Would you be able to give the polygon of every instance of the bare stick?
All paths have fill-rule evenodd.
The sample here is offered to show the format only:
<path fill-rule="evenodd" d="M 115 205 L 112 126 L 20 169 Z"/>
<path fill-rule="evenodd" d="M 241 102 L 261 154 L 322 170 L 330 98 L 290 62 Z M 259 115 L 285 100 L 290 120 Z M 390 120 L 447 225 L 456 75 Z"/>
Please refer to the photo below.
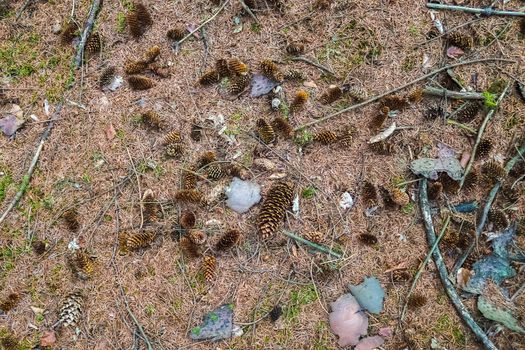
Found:
<path fill-rule="evenodd" d="M 420 265 L 414 277 L 414 279 L 407 295 L 406 296 L 406 300 L 403 307 L 400 320 L 403 321 L 405 316 L 408 304 L 409 299 L 417 284 L 417 282 L 423 271 L 423 270 L 431 258 L 440 241 L 444 235 L 448 226 L 450 222 L 450 216 L 447 216 L 442 228 L 440 234 L 433 244 L 424 260 Z"/>
<path fill-rule="evenodd" d="M 51 117 L 49 123 L 46 128 L 41 137 L 32 160 L 30 164 L 29 168 L 26 174 L 23 178 L 19 189 L 15 196 L 6 209 L 0 218 L 0 224 L 3 222 L 11 211 L 18 203 L 25 193 L 30 182 L 32 176 L 37 164 L 45 142 L 49 136 L 53 128 L 58 115 L 60 114 L 62 107 L 62 103 L 57 106 L 57 108 Z"/>
<path fill-rule="evenodd" d="M 335 74 L 333 71 L 326 67 L 318 63 L 306 58 L 302 56 L 297 56 L 299 57 L 292 57 L 291 60 L 294 61 L 300 61 L 311 65 L 325 72 L 335 76 Z"/>
<path fill-rule="evenodd" d="M 482 100 L 485 98 L 482 94 L 474 92 L 462 92 L 454 91 L 442 88 L 430 87 L 426 87 L 423 89 L 423 93 L 429 95 L 447 98 L 453 99 L 470 100 Z"/>
<path fill-rule="evenodd" d="M 358 109 L 376 101 L 386 96 L 411 86 L 432 76 L 448 69 L 466 65 L 489 62 L 500 62 L 515 63 L 518 61 L 493 57 L 493 58 L 476 59 L 448 65 L 435 70 L 400 86 L 382 93 L 360 103 L 351 106 L 329 115 L 299 126 L 294 129 L 294 131 L 298 131 L 325 121 L 334 117 L 353 110 Z"/>
<path fill-rule="evenodd" d="M 80 42 L 77 48 L 77 53 L 75 59 L 75 66 L 77 69 L 81 66 L 83 59 L 85 46 L 88 38 L 92 30 L 101 5 L 102 0 L 93 0 L 93 2 L 89 12 L 88 19 L 82 34 Z"/>
<path fill-rule="evenodd" d="M 478 237 L 479 237 L 483 229 L 485 224 L 493 202 L 501 186 L 501 182 L 499 180 L 493 187 L 490 192 L 485 203 L 482 214 L 480 218 L 476 227 L 475 235 L 475 239 L 464 252 L 457 260 L 452 270 L 451 274 L 451 278 L 454 278 L 461 267 L 474 248 Z M 508 173 L 514 166 L 517 161 L 521 159 L 522 155 L 525 154 L 525 141 L 518 150 L 516 155 L 508 161 L 505 167 L 505 171 Z"/>
<path fill-rule="evenodd" d="M 342 255 L 336 252 L 335 252 L 327 247 L 314 243 L 289 231 L 283 230 L 283 234 L 299 242 L 307 245 L 317 250 L 328 254 L 333 256 L 337 258 L 341 258 L 343 256 Z"/>
<path fill-rule="evenodd" d="M 243 0 L 239 0 L 239 1 L 246 12 L 253 18 L 256 23 L 260 23 L 258 19 L 248 6 L 246 4 Z"/>
<path fill-rule="evenodd" d="M 433 253 L 433 258 L 439 273 L 440 278 L 449 298 L 459 314 L 464 321 L 481 343 L 485 349 L 493 350 L 497 350 L 497 348 L 491 341 L 486 334 L 473 319 L 468 310 L 463 304 L 456 291 L 452 282 L 448 279 L 448 275 L 444 261 L 438 246 Z M 427 239 L 429 245 L 434 246 L 437 241 L 431 215 L 427 192 L 427 179 L 425 178 L 419 182 L 419 192 L 420 208 L 424 222 Z"/>
<path fill-rule="evenodd" d="M 173 48 L 175 48 L 182 44 L 185 41 L 204 26 L 208 23 L 212 21 L 225 7 L 229 2 L 231 0 L 226 0 L 223 4 L 212 16 L 203 22 L 197 27 L 192 31 L 180 40 L 175 42 L 173 46 Z"/>
<path fill-rule="evenodd" d="M 476 130 L 464 124 L 460 123 L 453 119 L 447 119 L 446 122 L 447 124 L 452 125 L 458 126 L 460 128 L 473 134 L 477 134 Z"/>
<path fill-rule="evenodd" d="M 521 17 L 525 16 L 525 12 L 506 11 L 496 10 L 490 7 L 480 8 L 476 8 L 460 6 L 442 4 L 434 3 L 427 3 L 427 8 L 439 10 L 443 10 L 460 11 L 468 13 L 477 14 L 484 16 L 516 16 Z"/>
<path fill-rule="evenodd" d="M 511 85 L 512 84 L 508 83 L 505 88 L 498 98 L 496 102 L 496 106 L 490 109 L 490 110 L 486 115 L 478 131 L 476 139 L 469 161 L 467 165 L 463 176 L 460 182 L 460 190 L 463 186 L 465 181 L 468 174 L 474 163 L 476 154 L 477 148 L 481 140 L 483 133 L 492 117 L 495 113 L 502 101 Z"/>

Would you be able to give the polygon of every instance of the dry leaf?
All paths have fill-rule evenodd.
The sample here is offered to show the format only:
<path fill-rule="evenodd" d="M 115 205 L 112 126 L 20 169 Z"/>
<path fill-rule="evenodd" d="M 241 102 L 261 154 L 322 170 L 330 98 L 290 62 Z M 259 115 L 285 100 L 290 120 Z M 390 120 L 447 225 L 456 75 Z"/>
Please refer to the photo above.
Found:
<path fill-rule="evenodd" d="M 116 131 L 111 122 L 106 128 L 105 133 L 106 134 L 106 138 L 111 141 L 112 140 L 113 140 L 116 135 Z"/>
<path fill-rule="evenodd" d="M 16 117 L 16 115 L 12 114 L 7 114 L 6 116 L 0 119 L 0 130 L 7 136 L 11 136 L 24 124 L 23 120 Z"/>
<path fill-rule="evenodd" d="M 384 140 L 391 136 L 396 129 L 396 124 L 394 121 L 389 127 L 380 133 L 371 138 L 368 142 L 369 144 L 374 143 L 376 143 Z"/>
<path fill-rule="evenodd" d="M 461 49 L 455 46 L 451 46 L 447 49 L 447 53 L 446 53 L 448 57 L 453 59 L 457 59 L 464 55 L 464 51 Z"/>
<path fill-rule="evenodd" d="M 56 342 L 56 337 L 54 332 L 52 331 L 45 331 L 42 336 L 40 340 L 40 346 L 45 347 L 49 346 L 53 346 Z"/>
<path fill-rule="evenodd" d="M 457 273 L 456 279 L 458 287 L 462 288 L 463 289 L 465 287 L 469 280 L 472 274 L 473 273 L 469 270 L 464 268 L 460 268 Z"/>
<path fill-rule="evenodd" d="M 466 168 L 470 159 L 470 152 L 466 151 L 465 150 L 462 154 L 460 162 L 460 164 L 462 168 Z"/>

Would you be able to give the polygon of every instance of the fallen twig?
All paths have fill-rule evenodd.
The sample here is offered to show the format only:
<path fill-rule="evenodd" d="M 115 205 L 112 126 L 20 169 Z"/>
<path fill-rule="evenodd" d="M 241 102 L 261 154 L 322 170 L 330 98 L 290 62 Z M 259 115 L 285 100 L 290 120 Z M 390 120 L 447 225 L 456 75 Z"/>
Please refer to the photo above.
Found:
<path fill-rule="evenodd" d="M 503 91 L 498 98 L 496 102 L 496 106 L 490 109 L 490 110 L 486 115 L 478 131 L 475 143 L 473 147 L 471 155 L 463 176 L 460 182 L 460 189 L 463 187 L 465 180 L 473 165 L 475 159 L 477 148 L 481 140 L 484 131 L 492 117 L 496 111 L 499 107 L 509 88 L 511 85 L 509 81 Z"/>
<path fill-rule="evenodd" d="M 482 100 L 485 98 L 482 94 L 475 92 L 464 92 L 454 91 L 443 88 L 430 87 L 426 87 L 423 89 L 423 93 L 429 95 L 442 97 L 446 98 L 466 100 Z"/>
<path fill-rule="evenodd" d="M 335 74 L 333 71 L 326 67 L 320 64 L 302 56 L 297 56 L 299 57 L 292 57 L 291 60 L 294 61 L 300 61 L 311 65 L 325 72 L 335 76 Z"/>
<path fill-rule="evenodd" d="M 192 31 L 180 40 L 175 42 L 173 45 L 173 49 L 175 50 L 185 41 L 190 37 L 192 36 L 204 26 L 208 23 L 212 21 L 226 6 L 229 2 L 231 0 L 226 0 L 218 10 L 209 18 L 203 22 Z"/>
<path fill-rule="evenodd" d="M 341 258 L 342 256 L 341 254 L 336 252 L 332 250 L 327 247 L 314 243 L 289 231 L 283 230 L 283 234 L 299 242 L 307 245 L 317 250 L 331 255 L 337 258 Z"/>
<path fill-rule="evenodd" d="M 442 228 L 440 234 L 433 244 L 424 260 L 420 265 L 415 275 L 411 286 L 408 293 L 407 293 L 405 302 L 402 311 L 400 319 L 402 323 L 404 319 L 408 305 L 409 299 L 417 284 L 417 282 L 423 271 L 423 270 L 431 258 L 434 252 L 445 233 L 448 226 L 450 222 L 450 216 L 447 216 L 444 223 Z"/>
<path fill-rule="evenodd" d="M 49 136 L 55 123 L 57 119 L 57 115 L 61 112 L 62 107 L 62 103 L 57 106 L 55 111 L 51 117 L 48 125 L 42 135 L 28 170 L 26 174 L 23 178 L 19 189 L 15 196 L 6 209 L 0 218 L 0 224 L 2 223 L 11 211 L 18 203 L 22 197 L 25 193 L 30 182 L 32 176 L 37 164 L 42 150 L 45 142 Z"/>
<path fill-rule="evenodd" d="M 453 27 L 449 29 L 443 33 L 429 39 L 425 41 L 415 45 L 414 48 L 416 48 L 430 43 L 443 37 L 448 35 L 453 32 L 463 27 L 474 23 L 482 20 L 484 18 L 476 18 L 472 20 L 465 22 L 457 26 Z"/>
<path fill-rule="evenodd" d="M 142 192 L 141 188 L 140 177 L 135 166 L 135 165 L 128 148 L 126 146 L 126 150 L 134 173 L 136 178 L 137 184 L 137 188 L 139 193 L 140 213 L 141 219 L 140 228 L 142 228 L 144 224 L 144 217 L 142 201 Z"/>
<path fill-rule="evenodd" d="M 88 38 L 92 30 L 101 5 L 102 0 L 93 0 L 93 2 L 89 13 L 87 22 L 84 29 L 82 33 L 80 42 L 77 47 L 77 53 L 75 59 L 75 67 L 78 68 L 81 66 L 83 59 L 85 46 Z"/>
<path fill-rule="evenodd" d="M 525 12 L 505 11 L 499 10 L 495 10 L 491 7 L 479 8 L 451 5 L 442 4 L 434 3 L 427 3 L 427 8 L 438 10 L 463 11 L 462 12 L 477 14 L 488 17 L 489 16 L 516 16 L 521 17 L 525 16 Z"/>
<path fill-rule="evenodd" d="M 460 123 L 455 120 L 451 119 L 447 119 L 446 122 L 446 123 L 450 125 L 454 125 L 473 134 L 477 134 L 476 130 L 462 123 Z"/>
<path fill-rule="evenodd" d="M 433 258 L 439 273 L 440 278 L 450 299 L 460 316 L 482 344 L 485 349 L 496 350 L 498 349 L 491 341 L 483 330 L 479 326 L 472 317 L 467 309 L 461 301 L 451 281 L 449 281 L 445 264 L 439 248 L 436 243 L 436 237 L 431 215 L 427 192 L 427 179 L 425 178 L 419 182 L 419 194 L 420 208 L 424 222 L 427 239 L 429 245 L 433 246 L 436 244 L 436 248 L 433 254 Z"/>
<path fill-rule="evenodd" d="M 450 278 L 454 279 L 457 273 L 465 261 L 473 250 L 480 235 L 484 227 L 493 202 L 501 186 L 501 182 L 499 180 L 493 187 L 490 192 L 485 203 L 482 214 L 480 218 L 477 223 L 475 234 L 475 239 L 457 260 L 451 272 Z M 508 161 L 505 167 L 505 171 L 508 173 L 513 168 L 515 164 L 525 153 L 525 141 L 518 150 L 516 155 Z"/>
<path fill-rule="evenodd" d="M 305 124 L 299 126 L 294 129 L 294 131 L 298 131 L 325 121 L 339 115 L 365 106 L 395 92 L 402 90 L 445 70 L 461 66 L 487 62 L 500 62 L 515 63 L 518 61 L 493 57 L 493 58 L 476 59 L 452 64 L 439 68 L 416 79 L 402 85 L 396 88 L 392 89 L 370 98 L 367 100 L 343 109 L 339 111 Z"/>
<path fill-rule="evenodd" d="M 20 17 L 25 10 L 33 0 L 26 0 L 21 8 L 18 12 L 15 19 L 15 22 L 17 22 Z"/>
<path fill-rule="evenodd" d="M 239 1 L 246 12 L 253 18 L 256 23 L 260 23 L 258 19 L 248 6 L 246 4 L 243 0 L 239 0 Z"/>

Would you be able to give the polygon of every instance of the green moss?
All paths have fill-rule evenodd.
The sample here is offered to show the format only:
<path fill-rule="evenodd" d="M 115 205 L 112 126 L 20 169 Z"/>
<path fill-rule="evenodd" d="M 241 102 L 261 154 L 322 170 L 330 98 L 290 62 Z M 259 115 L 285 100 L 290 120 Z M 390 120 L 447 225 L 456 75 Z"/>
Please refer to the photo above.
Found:
<path fill-rule="evenodd" d="M 401 208 L 401 212 L 405 214 L 409 215 L 413 213 L 415 209 L 415 204 L 411 202 Z"/>
<path fill-rule="evenodd" d="M 9 187 L 13 182 L 13 180 L 12 176 L 10 172 L 0 167 L 0 172 L 4 172 L 4 175 L 0 177 L 0 203 L 3 202 L 6 196 L 6 193 Z"/>
<path fill-rule="evenodd" d="M 296 136 L 294 140 L 295 143 L 300 146 L 303 146 L 313 140 L 313 134 L 307 130 L 304 130 Z"/>
<path fill-rule="evenodd" d="M 119 33 L 124 33 L 126 26 L 126 16 L 123 12 L 119 12 L 118 14 L 117 12 L 117 27 L 116 31 Z"/>
<path fill-rule="evenodd" d="M 447 314 L 442 314 L 438 319 L 434 327 L 435 331 L 442 333 L 447 331 L 451 328 L 452 322 L 449 315 Z"/>
<path fill-rule="evenodd" d="M 289 303 L 284 312 L 286 319 L 290 322 L 295 323 L 297 317 L 300 313 L 303 306 L 311 303 L 317 299 L 317 295 L 313 284 L 309 284 L 296 291 L 292 291 L 290 295 L 290 299 Z"/>
<path fill-rule="evenodd" d="M 154 315 L 156 311 L 154 306 L 150 304 L 146 306 L 144 310 L 147 316 L 148 315 L 150 317 Z"/>
<path fill-rule="evenodd" d="M 314 197 L 316 193 L 316 189 L 314 187 L 310 186 L 304 188 L 301 194 L 302 198 L 308 199 Z"/>
<path fill-rule="evenodd" d="M 255 22 L 251 24 L 251 28 L 250 26 L 252 32 L 256 33 L 260 33 L 262 29 L 262 27 L 259 23 L 255 23 Z"/>
<path fill-rule="evenodd" d="M 486 108 L 492 109 L 497 107 L 497 104 L 496 95 L 488 91 L 486 91 L 482 93 L 482 95 L 484 98 L 484 104 Z"/>

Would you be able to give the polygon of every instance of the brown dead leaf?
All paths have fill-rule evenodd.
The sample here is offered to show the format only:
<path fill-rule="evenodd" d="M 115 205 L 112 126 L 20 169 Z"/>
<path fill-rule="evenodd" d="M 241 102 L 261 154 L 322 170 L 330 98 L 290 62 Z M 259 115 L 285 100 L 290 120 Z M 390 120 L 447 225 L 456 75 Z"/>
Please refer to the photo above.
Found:
<path fill-rule="evenodd" d="M 106 134 L 106 138 L 110 141 L 114 139 L 116 135 L 116 131 L 111 122 L 106 128 L 105 132 Z"/>
<path fill-rule="evenodd" d="M 53 346 L 56 342 L 56 336 L 54 332 L 55 331 L 45 331 L 42 336 L 40 340 L 40 346 L 45 347 L 49 346 Z"/>
<path fill-rule="evenodd" d="M 457 284 L 459 288 L 464 288 L 472 275 L 472 271 L 469 270 L 464 268 L 460 268 L 457 273 L 456 280 L 457 280 Z"/>

